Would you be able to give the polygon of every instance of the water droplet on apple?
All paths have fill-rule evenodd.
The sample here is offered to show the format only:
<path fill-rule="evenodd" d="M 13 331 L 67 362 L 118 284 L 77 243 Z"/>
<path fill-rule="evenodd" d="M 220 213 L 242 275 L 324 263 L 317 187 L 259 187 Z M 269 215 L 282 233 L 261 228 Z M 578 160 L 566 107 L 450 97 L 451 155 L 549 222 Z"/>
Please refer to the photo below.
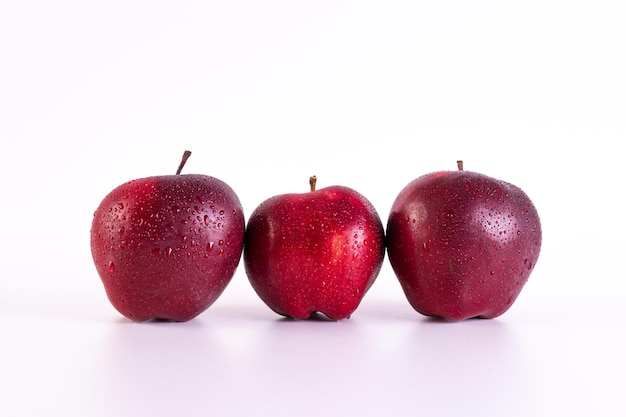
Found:
<path fill-rule="evenodd" d="M 224 240 L 219 240 L 218 242 L 218 246 L 219 244 L 220 246 L 224 244 Z"/>
<path fill-rule="evenodd" d="M 109 264 L 109 270 L 111 273 L 115 272 L 115 267 L 114 262 L 111 261 Z"/>
<path fill-rule="evenodd" d="M 225 211 L 224 213 L 224 210 L 220 210 L 219 213 L 219 215 L 224 215 Z"/>
<path fill-rule="evenodd" d="M 207 227 L 209 224 L 209 217 L 208 215 L 204 215 L 203 221 L 204 219 L 204 223 Z"/>
<path fill-rule="evenodd" d="M 491 270 L 493 271 L 490 271 L 490 275 L 493 275 L 491 276 L 495 275 L 495 271 Z"/>
<path fill-rule="evenodd" d="M 168 259 L 172 253 L 173 251 L 173 249 L 169 246 L 165 248 L 164 253 L 163 255 L 165 259 Z"/>
<path fill-rule="evenodd" d="M 118 231 L 119 234 L 122 235 L 124 234 L 125 230 L 124 226 L 123 226 L 119 228 Z"/>
<path fill-rule="evenodd" d="M 428 242 L 424 242 L 423 245 L 423 249 L 425 252 L 429 252 L 430 250 L 430 246 Z"/>
<path fill-rule="evenodd" d="M 210 241 L 207 246 L 206 248 L 208 252 L 212 251 L 213 248 L 215 243 L 212 241 Z"/>

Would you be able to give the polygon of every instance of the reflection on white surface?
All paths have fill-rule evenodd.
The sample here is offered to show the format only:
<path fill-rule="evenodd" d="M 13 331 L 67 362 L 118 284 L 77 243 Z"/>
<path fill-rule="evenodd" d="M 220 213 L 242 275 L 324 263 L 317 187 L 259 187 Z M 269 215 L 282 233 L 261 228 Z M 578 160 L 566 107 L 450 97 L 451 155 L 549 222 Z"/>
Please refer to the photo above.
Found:
<path fill-rule="evenodd" d="M 117 413 L 161 415 L 176 413 L 193 415 L 204 408 L 220 410 L 220 415 L 340 415 L 380 415 L 384 413 L 403 415 L 413 408 L 450 416 L 460 410 L 471 410 L 489 415 L 510 415 L 510 407 L 517 402 L 517 393 L 525 391 L 527 382 L 515 338 L 505 322 L 474 320 L 461 323 L 449 323 L 423 318 L 409 311 L 402 320 L 377 318 L 376 312 L 362 312 L 358 318 L 337 322 L 324 320 L 302 321 L 287 320 L 261 311 L 263 317 L 218 317 L 181 324 L 171 323 L 117 323 L 109 328 L 107 339 L 99 351 L 96 370 L 100 377 L 101 404 L 113 398 L 108 407 Z"/>

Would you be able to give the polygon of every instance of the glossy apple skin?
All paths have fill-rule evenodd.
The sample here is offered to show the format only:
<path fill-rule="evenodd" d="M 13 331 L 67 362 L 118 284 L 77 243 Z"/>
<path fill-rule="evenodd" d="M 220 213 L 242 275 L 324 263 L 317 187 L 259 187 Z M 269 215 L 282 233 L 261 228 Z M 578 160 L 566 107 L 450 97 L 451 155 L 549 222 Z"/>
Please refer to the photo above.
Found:
<path fill-rule="evenodd" d="M 526 194 L 516 186 L 478 173 L 465 171 L 447 171 L 429 174 L 416 179 L 404 188 L 393 203 L 387 225 L 387 247 L 389 260 L 409 302 L 416 311 L 428 316 L 435 316 L 454 321 L 475 317 L 492 318 L 499 316 L 510 308 L 528 279 L 539 257 L 542 239 L 540 220 L 536 209 Z"/>
<path fill-rule="evenodd" d="M 94 213 L 91 231 L 91 247 L 93 259 L 110 301 L 121 314 L 135 321 L 144 321 L 150 319 L 163 319 L 175 321 L 188 321 L 204 311 L 217 299 L 230 281 L 240 260 L 243 248 L 245 222 L 241 203 L 233 190 L 223 182 L 210 176 L 189 174 L 148 177 L 128 182 L 118 187 L 106 196 Z"/>
<path fill-rule="evenodd" d="M 384 258 L 384 227 L 375 209 L 367 199 L 352 189 L 340 186 L 333 186 L 302 194 L 288 194 L 272 197 L 259 205 L 248 220 L 243 258 L 247 275 L 254 289 L 262 300 L 274 311 L 281 315 L 297 319 L 306 319 L 318 311 L 333 320 L 341 320 L 351 316 L 378 275 Z"/>

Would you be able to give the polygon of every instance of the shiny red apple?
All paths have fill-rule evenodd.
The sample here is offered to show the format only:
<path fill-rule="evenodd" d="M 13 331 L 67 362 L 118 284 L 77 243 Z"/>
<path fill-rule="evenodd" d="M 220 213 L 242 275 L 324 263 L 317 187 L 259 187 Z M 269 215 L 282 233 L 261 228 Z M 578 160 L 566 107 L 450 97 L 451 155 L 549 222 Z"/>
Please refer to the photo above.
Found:
<path fill-rule="evenodd" d="M 321 313 L 333 320 L 340 320 L 351 316 L 378 275 L 384 258 L 384 230 L 381 220 L 373 206 L 365 197 L 348 187 L 332 186 L 315 191 L 315 177 L 311 177 L 311 192 L 278 195 L 268 199 L 259 205 L 248 220 L 243 258 L 246 272 L 255 291 L 264 302 L 279 315 L 305 320 L 315 313 Z"/>
<path fill-rule="evenodd" d="M 536 208 L 526 194 L 516 186 L 479 173 L 464 171 L 459 160 L 459 170 L 430 173 L 420 177 L 409 183 L 398 195 L 392 206 L 387 225 L 387 248 L 390 262 L 410 304 L 420 313 L 456 321 L 474 317 L 493 318 L 501 315 L 509 309 L 527 281 L 539 257 L 542 239 L 540 220 Z"/>
<path fill-rule="evenodd" d="M 186 152 L 176 175 L 156 176 L 133 180 L 117 187 L 106 196 L 95 211 L 91 229 L 91 247 L 93 259 L 109 300 L 120 313 L 135 321 L 158 319 L 186 322 L 206 310 L 221 294 L 233 276 L 242 254 L 245 222 L 241 203 L 233 190 L 225 183 L 210 176 L 194 174 L 180 175 L 180 171 L 190 153 Z"/>

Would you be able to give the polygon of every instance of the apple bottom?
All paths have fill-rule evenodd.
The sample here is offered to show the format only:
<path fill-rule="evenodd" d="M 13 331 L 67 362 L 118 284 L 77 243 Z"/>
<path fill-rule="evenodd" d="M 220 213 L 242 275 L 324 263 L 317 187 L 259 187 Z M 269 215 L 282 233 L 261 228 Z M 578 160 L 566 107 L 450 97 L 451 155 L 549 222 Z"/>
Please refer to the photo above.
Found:
<path fill-rule="evenodd" d="M 332 320 L 339 320 L 350 317 L 358 307 L 365 293 L 371 285 L 371 280 L 359 283 L 353 281 L 350 275 L 367 276 L 375 276 L 376 271 L 369 271 L 357 272 L 358 267 L 347 267 L 349 272 L 331 275 L 322 271 L 310 273 L 319 269 L 312 265 L 298 264 L 283 268 L 285 273 L 266 279 L 262 285 L 252 283 L 255 290 L 262 300 L 275 312 L 283 316 L 298 319 L 307 319 L 319 312 Z M 277 268 L 289 263 L 277 263 Z M 294 255 L 293 259 L 298 259 Z"/>
<path fill-rule="evenodd" d="M 410 305 L 418 312 L 426 316 L 437 317 L 452 321 L 459 321 L 474 318 L 492 319 L 504 314 L 512 305 L 520 293 L 525 281 L 506 282 L 507 278 L 493 282 L 483 278 L 459 282 L 458 278 L 445 278 L 429 276 L 417 282 L 406 279 L 402 282 L 403 291 Z M 490 290 L 494 286 L 500 289 L 495 293 Z"/>
<path fill-rule="evenodd" d="M 190 320 L 207 310 L 219 297 L 223 292 L 231 279 L 224 279 L 210 278 L 214 276 L 225 276 L 221 273 L 207 273 L 202 280 L 197 279 L 192 282 L 181 282 L 180 276 L 184 274 L 184 271 L 176 270 L 168 271 L 169 268 L 164 268 L 160 274 L 147 274 L 143 277 L 131 276 L 120 276 L 109 281 L 105 288 L 107 296 L 112 305 L 124 316 L 134 321 L 139 322 L 154 319 L 182 322 Z M 154 263 L 150 268 L 146 267 L 145 269 L 154 269 Z"/>
<path fill-rule="evenodd" d="M 525 245 L 520 242 L 510 242 L 506 245 L 496 244 L 467 232 L 463 237 L 472 237 L 467 239 L 455 239 L 456 233 L 443 236 L 426 232 L 419 235 L 412 233 L 397 235 L 399 218 L 395 216 L 388 233 L 390 238 L 388 244 L 389 258 L 394 271 L 411 306 L 421 314 L 440 317 L 454 321 L 458 321 L 470 318 L 495 318 L 507 311 L 515 301 L 529 277 L 537 258 L 536 246 Z M 460 227 L 464 230 L 471 230 L 471 227 Z"/>

